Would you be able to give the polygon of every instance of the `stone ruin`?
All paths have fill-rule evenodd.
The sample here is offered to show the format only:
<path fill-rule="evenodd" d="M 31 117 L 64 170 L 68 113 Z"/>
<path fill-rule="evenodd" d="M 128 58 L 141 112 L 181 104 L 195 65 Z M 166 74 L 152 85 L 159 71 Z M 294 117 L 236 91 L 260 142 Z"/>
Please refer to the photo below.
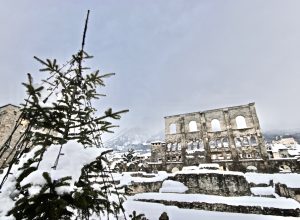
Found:
<path fill-rule="evenodd" d="M 269 160 L 255 107 L 255 103 L 248 103 L 250 104 L 190 113 L 170 116 L 165 116 L 165 142 L 153 142 L 151 148 L 151 161 L 149 164 L 153 170 L 165 170 L 170 172 L 174 172 L 180 170 L 185 166 L 197 166 L 204 163 L 217 163 L 225 170 L 229 170 L 246 171 L 247 167 L 254 167 L 261 171 L 267 172 L 271 170 L 277 170 L 272 168 L 275 163 L 286 163 L 294 169 L 299 170 L 299 162 L 295 161 L 271 161 Z"/>
<path fill-rule="evenodd" d="M 20 149 L 14 149 L 10 147 L 6 149 L 4 145 L 5 141 L 9 138 L 15 126 L 16 122 L 20 115 L 20 108 L 17 106 L 10 104 L 0 107 L 0 171 L 1 173 L 1 169 L 5 168 L 8 164 L 13 158 L 14 152 L 17 150 L 22 150 Z M 11 138 L 11 146 L 14 146 L 22 134 L 24 130 L 25 126 L 25 122 L 20 126 L 19 126 L 14 134 Z"/>

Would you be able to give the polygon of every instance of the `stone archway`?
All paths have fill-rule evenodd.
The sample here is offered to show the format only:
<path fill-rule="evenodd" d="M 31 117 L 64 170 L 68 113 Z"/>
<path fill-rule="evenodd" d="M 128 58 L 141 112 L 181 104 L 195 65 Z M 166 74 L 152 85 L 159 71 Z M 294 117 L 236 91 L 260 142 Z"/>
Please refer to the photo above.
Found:
<path fill-rule="evenodd" d="M 279 167 L 279 172 L 290 173 L 291 171 L 291 170 L 290 166 L 289 166 L 285 164 L 284 164 L 280 166 Z"/>
<path fill-rule="evenodd" d="M 176 167 L 175 167 L 170 171 L 173 173 L 178 172 L 180 170 Z"/>

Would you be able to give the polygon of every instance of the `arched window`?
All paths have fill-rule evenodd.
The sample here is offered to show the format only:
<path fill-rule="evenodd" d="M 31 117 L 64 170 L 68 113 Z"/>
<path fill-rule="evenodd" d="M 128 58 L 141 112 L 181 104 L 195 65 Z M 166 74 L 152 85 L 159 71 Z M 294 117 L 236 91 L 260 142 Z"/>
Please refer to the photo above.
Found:
<path fill-rule="evenodd" d="M 200 139 L 199 142 L 199 149 L 204 149 L 204 144 L 202 139 Z"/>
<path fill-rule="evenodd" d="M 177 148 L 178 151 L 181 151 L 182 147 L 181 149 L 181 143 L 178 143 Z"/>
<path fill-rule="evenodd" d="M 255 136 L 252 135 L 250 139 L 250 143 L 252 147 L 253 146 L 257 145 L 257 141 L 255 137 Z"/>
<path fill-rule="evenodd" d="M 191 141 L 189 142 L 188 143 L 188 150 L 193 150 L 193 142 Z"/>
<path fill-rule="evenodd" d="M 225 138 L 223 138 L 222 142 L 224 147 L 227 148 L 229 147 L 229 142 L 227 137 Z"/>
<path fill-rule="evenodd" d="M 236 138 L 235 141 L 236 147 L 241 147 L 242 146 L 242 142 L 241 142 L 240 138 Z"/>
<path fill-rule="evenodd" d="M 197 126 L 197 125 L 196 121 L 190 121 L 189 124 L 189 132 L 193 132 L 198 131 Z"/>
<path fill-rule="evenodd" d="M 219 139 L 217 139 L 216 142 L 216 146 L 219 148 L 223 147 L 222 146 L 221 140 Z"/>
<path fill-rule="evenodd" d="M 237 128 L 240 129 L 242 129 L 247 128 L 246 121 L 244 117 L 242 116 L 237 116 L 236 119 Z"/>
<path fill-rule="evenodd" d="M 172 146 L 172 151 L 176 151 L 177 149 L 177 143 L 173 143 Z"/>
<path fill-rule="evenodd" d="M 209 144 L 210 148 L 215 148 L 216 146 L 216 142 L 214 140 L 210 140 L 212 141 L 209 141 Z"/>
<path fill-rule="evenodd" d="M 221 131 L 221 128 L 220 123 L 218 119 L 213 119 L 211 122 L 211 127 L 213 132 Z"/>
<path fill-rule="evenodd" d="M 176 132 L 176 124 L 172 123 L 171 125 L 170 123 L 169 129 L 169 133 L 172 134 L 176 134 L 177 130 Z"/>
<path fill-rule="evenodd" d="M 193 148 L 194 150 L 198 149 L 198 141 L 194 141 L 193 144 Z"/>
<path fill-rule="evenodd" d="M 169 143 L 167 145 L 167 151 L 171 151 L 171 147 L 172 145 L 173 144 Z"/>
<path fill-rule="evenodd" d="M 249 141 L 248 137 L 244 137 L 243 140 L 243 146 L 249 146 Z"/>

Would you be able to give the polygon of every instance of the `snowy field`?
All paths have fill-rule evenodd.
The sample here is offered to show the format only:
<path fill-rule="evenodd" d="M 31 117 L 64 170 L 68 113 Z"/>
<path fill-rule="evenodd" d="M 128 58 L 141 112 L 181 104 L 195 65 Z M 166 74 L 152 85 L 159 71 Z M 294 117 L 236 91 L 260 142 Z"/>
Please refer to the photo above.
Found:
<path fill-rule="evenodd" d="M 167 212 L 170 220 L 182 220 L 186 219 L 191 220 L 250 220 L 299 220 L 299 217 L 284 217 L 280 216 L 260 215 L 251 214 L 233 213 L 222 212 L 208 211 L 188 209 L 182 209 L 175 206 L 166 206 L 161 204 L 133 201 L 133 198 L 130 197 L 125 203 L 124 205 L 127 213 L 131 213 L 135 210 L 138 214 L 140 213 L 144 213 L 146 217 L 150 220 L 158 220 L 162 212 Z"/>
<path fill-rule="evenodd" d="M 293 188 L 300 188 L 300 174 L 294 173 L 277 173 L 273 174 L 259 173 L 246 173 L 245 175 L 246 179 L 249 183 L 262 184 L 260 183 L 269 184 L 271 179 L 272 181 L 273 179 L 274 184 L 277 183 L 286 184 L 288 187 Z"/>
<path fill-rule="evenodd" d="M 220 203 L 236 206 L 242 205 L 243 206 L 251 206 L 270 207 L 286 209 L 300 209 L 300 203 L 299 203 L 293 199 L 282 197 L 275 198 L 257 197 L 248 196 L 228 197 L 212 195 L 198 194 L 187 194 L 165 193 L 144 193 L 133 196 L 133 199 L 146 199 L 163 200 L 168 201 L 191 202 L 202 202 L 209 203 L 213 204 Z"/>
<path fill-rule="evenodd" d="M 156 174 L 149 174 L 142 172 L 126 172 L 124 173 L 113 173 L 114 180 L 120 181 L 120 185 L 129 185 L 133 182 L 149 182 L 164 181 L 159 193 L 144 193 L 129 197 L 124 204 L 127 216 L 134 211 L 138 213 L 144 213 L 148 219 L 157 220 L 163 212 L 167 212 L 171 220 L 182 220 L 188 217 L 188 220 L 198 219 L 211 220 L 209 219 L 235 220 L 246 219 L 257 220 L 299 219 L 300 218 L 249 214 L 232 213 L 186 209 L 173 206 L 166 206 L 162 204 L 134 201 L 134 199 L 157 199 L 161 200 L 194 202 L 192 201 L 211 203 L 222 203 L 230 205 L 237 205 L 270 207 L 292 209 L 300 208 L 300 204 L 294 200 L 281 197 L 269 198 L 245 196 L 241 197 L 226 197 L 210 195 L 194 194 L 177 194 L 186 192 L 187 188 L 184 184 L 174 181 L 169 180 L 163 181 L 169 177 L 176 175 L 164 172 L 159 172 Z M 91 162 L 106 149 L 96 148 L 91 148 L 83 149 L 80 145 L 71 142 L 62 149 L 64 154 L 61 159 L 56 170 L 51 169 L 60 146 L 53 146 L 47 150 L 41 163 L 38 170 L 25 178 L 21 183 L 22 186 L 30 182 L 33 184 L 30 190 L 30 194 L 34 195 L 39 192 L 45 181 L 40 175 L 44 172 L 49 172 L 53 179 L 57 179 L 66 176 L 72 176 L 71 186 L 65 187 L 61 187 L 58 191 L 59 194 L 73 190 L 74 186 L 74 182 L 78 180 L 82 166 Z M 199 169 L 201 170 L 184 170 L 176 173 L 218 173 L 234 175 L 241 175 L 246 177 L 247 181 L 257 184 L 263 183 L 269 184 L 272 179 L 274 183 L 279 182 L 293 188 L 300 188 L 300 175 L 291 173 L 289 174 L 273 174 L 245 173 L 229 171 L 211 170 Z M 18 165 L 13 167 L 12 172 L 2 190 L 0 197 L 0 220 L 5 219 L 15 219 L 11 217 L 5 217 L 6 212 L 14 206 L 14 202 L 10 198 L 10 196 L 16 194 L 15 184 L 17 176 L 21 173 L 18 169 L 27 159 L 33 157 L 34 151 L 32 151 L 23 157 Z M 254 195 L 274 195 L 274 188 L 270 187 L 252 187 L 251 190 Z M 0 177 L 1 180 L 5 172 Z"/>

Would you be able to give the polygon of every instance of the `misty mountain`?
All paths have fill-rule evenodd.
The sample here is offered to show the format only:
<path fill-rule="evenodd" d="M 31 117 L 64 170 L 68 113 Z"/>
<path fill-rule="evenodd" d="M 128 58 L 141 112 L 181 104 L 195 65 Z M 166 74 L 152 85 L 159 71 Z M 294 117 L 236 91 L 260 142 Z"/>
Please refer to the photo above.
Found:
<path fill-rule="evenodd" d="M 105 146 L 112 148 L 115 150 L 123 151 L 127 151 L 128 149 L 132 148 L 137 151 L 146 151 L 150 150 L 150 146 L 151 142 L 159 140 L 164 142 L 164 131 L 160 131 L 156 133 L 152 133 L 144 130 L 143 128 L 139 128 L 135 127 L 136 128 L 125 129 L 121 131 L 116 134 L 111 138 L 105 141 Z M 300 129 L 286 130 L 282 130 L 278 129 L 264 132 L 263 135 L 266 141 L 269 142 L 276 139 L 276 136 L 283 137 L 293 137 L 300 144 Z"/>
<path fill-rule="evenodd" d="M 276 137 L 285 138 L 289 137 L 293 137 L 299 144 L 300 142 L 300 129 L 281 130 L 279 130 L 278 128 L 277 130 L 273 130 L 264 132 L 263 135 L 264 137 L 267 142 L 271 142 L 271 141 L 276 139 Z"/>
<path fill-rule="evenodd" d="M 129 129 L 125 129 L 121 131 L 114 136 L 110 139 L 105 142 L 105 146 L 112 148 L 115 150 L 126 151 L 131 148 L 132 148 L 137 151 L 145 151 L 150 150 L 150 146 L 151 142 L 159 140 L 164 141 L 164 132 L 162 131 L 153 134 L 153 133 L 148 132 L 141 128 L 131 128 Z"/>

